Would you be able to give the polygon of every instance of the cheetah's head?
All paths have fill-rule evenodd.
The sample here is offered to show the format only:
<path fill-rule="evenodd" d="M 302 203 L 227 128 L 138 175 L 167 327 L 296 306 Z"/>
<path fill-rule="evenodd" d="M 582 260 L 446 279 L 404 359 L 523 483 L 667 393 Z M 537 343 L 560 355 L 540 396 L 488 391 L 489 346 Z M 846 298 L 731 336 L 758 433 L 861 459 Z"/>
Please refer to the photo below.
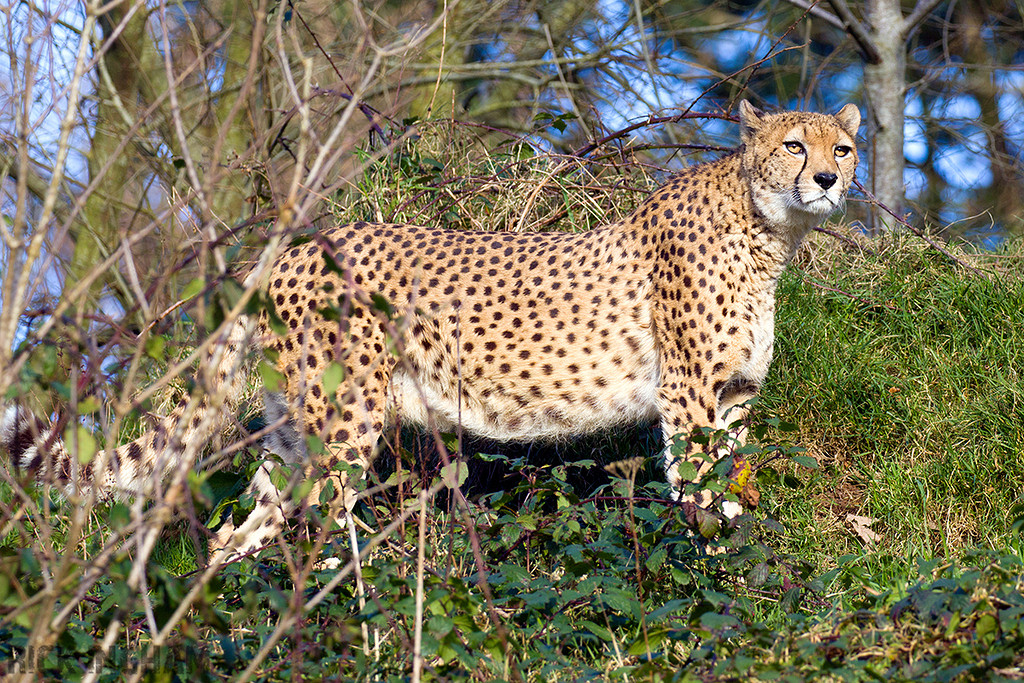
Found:
<path fill-rule="evenodd" d="M 842 207 L 846 193 L 854 177 L 858 159 L 855 140 L 861 117 L 856 105 L 848 104 L 835 115 L 797 112 L 766 114 L 743 100 L 739 109 L 743 147 L 742 164 L 751 184 L 755 205 L 769 222 L 779 227 L 808 229 Z"/>

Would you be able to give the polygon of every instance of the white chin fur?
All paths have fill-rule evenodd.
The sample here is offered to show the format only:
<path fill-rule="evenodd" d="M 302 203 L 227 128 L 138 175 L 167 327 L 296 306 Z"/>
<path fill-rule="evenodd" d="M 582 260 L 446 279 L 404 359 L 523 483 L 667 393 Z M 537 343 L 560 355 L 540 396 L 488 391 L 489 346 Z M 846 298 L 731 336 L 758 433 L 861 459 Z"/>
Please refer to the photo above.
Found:
<path fill-rule="evenodd" d="M 810 201 L 802 201 L 794 208 L 798 208 L 805 212 L 823 218 L 827 217 L 839 207 L 826 196 L 821 196 Z"/>
<path fill-rule="evenodd" d="M 794 190 L 784 193 L 777 193 L 765 196 L 755 197 L 756 206 L 765 218 L 772 224 L 786 226 L 792 229 L 802 227 L 810 227 L 832 214 L 838 208 L 838 202 L 834 202 L 824 193 L 819 193 L 814 199 L 807 199 Z"/>

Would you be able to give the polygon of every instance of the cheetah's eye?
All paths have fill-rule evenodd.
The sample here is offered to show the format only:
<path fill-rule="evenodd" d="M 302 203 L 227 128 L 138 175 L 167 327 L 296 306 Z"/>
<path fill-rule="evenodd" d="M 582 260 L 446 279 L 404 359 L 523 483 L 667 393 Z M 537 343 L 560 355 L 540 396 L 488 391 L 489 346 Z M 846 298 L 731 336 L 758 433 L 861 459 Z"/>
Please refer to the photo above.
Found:
<path fill-rule="evenodd" d="M 840 158 L 845 157 L 850 154 L 851 148 L 847 146 L 837 146 L 834 151 L 835 157 Z"/>
<path fill-rule="evenodd" d="M 785 142 L 784 145 L 788 152 L 795 155 L 800 155 L 804 154 L 804 147 L 801 143 L 793 141 Z"/>

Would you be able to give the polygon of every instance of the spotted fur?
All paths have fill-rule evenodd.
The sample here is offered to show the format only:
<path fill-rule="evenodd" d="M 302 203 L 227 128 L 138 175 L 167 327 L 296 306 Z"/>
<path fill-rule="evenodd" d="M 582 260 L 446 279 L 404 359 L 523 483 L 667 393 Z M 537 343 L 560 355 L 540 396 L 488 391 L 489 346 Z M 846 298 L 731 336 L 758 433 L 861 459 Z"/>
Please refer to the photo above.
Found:
<path fill-rule="evenodd" d="M 339 513 L 351 504 L 341 461 L 366 467 L 391 416 L 449 431 L 459 424 L 469 432 L 494 439 L 523 441 L 564 437 L 634 422 L 660 420 L 666 440 L 700 426 L 724 427 L 726 412 L 759 392 L 772 356 L 776 281 L 808 230 L 842 206 L 857 164 L 855 140 L 861 114 L 850 104 L 834 116 L 809 113 L 765 114 L 743 101 L 740 107 L 742 149 L 715 162 L 692 166 L 668 181 L 624 221 L 585 233 L 493 233 L 362 223 L 336 226 L 278 256 L 265 286 L 286 331 L 278 334 L 265 315 L 255 322 L 255 338 L 286 380 L 281 390 L 267 393 L 267 423 L 282 423 L 263 444 L 287 462 L 302 463 L 317 483 L 307 500 L 317 502 L 323 482 L 333 481 Z M 242 321 L 211 351 L 209 397 L 181 406 L 154 432 L 112 451 L 102 463 L 75 474 L 63 445 L 38 420 L 12 408 L 0 429 L 0 437 L 22 469 L 44 471 L 72 488 L 89 483 L 101 492 L 144 492 L 142 482 L 179 465 L 169 446 L 202 442 L 213 434 L 233 387 L 252 321 Z M 273 459 L 266 459 L 250 487 L 259 494 L 256 509 L 239 529 L 222 529 L 215 545 L 239 554 L 274 540 L 294 506 L 271 482 Z M 666 477 L 676 491 L 682 486 L 679 465 L 665 452 Z M 324 373 L 340 366 L 344 378 L 332 393 L 325 388 Z M 308 436 L 316 436 L 326 447 L 307 458 Z M 711 499 L 699 493 L 694 501 L 705 506 Z M 693 453 L 700 472 L 708 465 Z"/>

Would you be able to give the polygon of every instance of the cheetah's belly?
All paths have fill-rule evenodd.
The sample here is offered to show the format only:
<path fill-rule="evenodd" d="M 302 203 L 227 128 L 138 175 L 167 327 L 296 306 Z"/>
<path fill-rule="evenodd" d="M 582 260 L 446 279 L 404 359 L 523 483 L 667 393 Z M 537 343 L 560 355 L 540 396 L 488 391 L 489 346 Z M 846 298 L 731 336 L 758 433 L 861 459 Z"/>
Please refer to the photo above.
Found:
<path fill-rule="evenodd" d="M 388 400 L 401 418 L 423 425 L 435 424 L 446 431 L 458 425 L 476 435 L 506 441 L 560 438 L 655 419 L 660 370 L 647 306 L 637 306 L 618 317 L 614 325 L 596 325 L 593 318 L 572 321 L 558 331 L 536 333 L 524 324 L 525 332 L 507 333 L 517 329 L 512 324 L 498 338 L 467 343 L 465 332 L 457 354 L 453 343 L 438 348 L 435 343 L 428 352 L 411 344 L 406 361 L 393 369 Z M 448 339 L 455 339 L 454 330 L 445 330 Z"/>
<path fill-rule="evenodd" d="M 431 425 L 430 418 L 443 431 L 453 431 L 459 423 L 468 431 L 479 436 L 505 441 L 555 439 L 597 431 L 618 425 L 655 420 L 658 414 L 655 400 L 658 383 L 658 367 L 653 363 L 638 369 L 637 376 L 611 381 L 599 392 L 574 394 L 564 391 L 565 384 L 560 382 L 536 383 L 489 381 L 490 390 L 468 391 L 461 401 L 453 397 L 457 394 L 407 372 L 395 370 L 390 388 L 393 405 L 401 418 L 423 425 Z"/>

